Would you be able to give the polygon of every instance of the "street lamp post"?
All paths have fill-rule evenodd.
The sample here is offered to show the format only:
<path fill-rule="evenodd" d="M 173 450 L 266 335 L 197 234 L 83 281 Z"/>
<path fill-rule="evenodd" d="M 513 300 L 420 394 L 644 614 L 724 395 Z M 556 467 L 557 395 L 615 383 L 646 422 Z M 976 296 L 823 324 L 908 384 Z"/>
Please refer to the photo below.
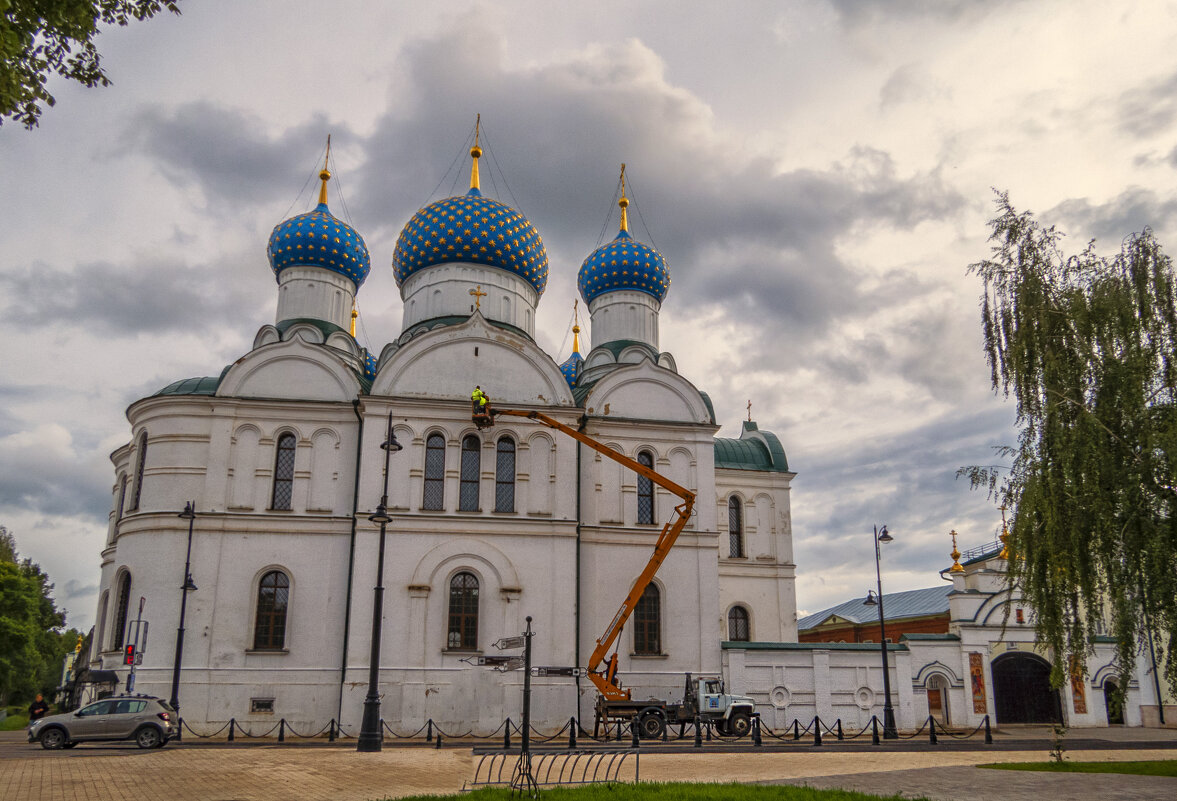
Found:
<path fill-rule="evenodd" d="M 883 735 L 885 739 L 897 739 L 898 735 L 891 698 L 891 691 L 889 674 L 887 640 L 885 631 L 883 593 L 881 583 L 881 561 L 880 544 L 891 542 L 894 538 L 889 534 L 886 524 L 881 529 L 875 525 L 873 537 L 876 563 L 877 591 L 877 601 L 873 591 L 869 591 L 864 605 L 877 605 L 878 609 L 884 692 Z"/>
<path fill-rule="evenodd" d="M 180 729 L 179 710 L 180 705 L 178 697 L 185 629 L 186 601 L 188 592 L 196 590 L 190 570 L 190 561 L 195 514 L 194 507 L 194 501 L 189 501 L 178 517 L 188 521 L 187 544 L 183 583 L 181 589 L 181 603 L 179 621 L 176 638 L 170 699 L 170 703 L 177 717 L 176 739 L 180 740 L 182 736 Z"/>
<path fill-rule="evenodd" d="M 387 437 L 381 446 L 384 451 L 383 492 L 377 511 L 368 518 L 380 526 L 376 586 L 374 590 L 369 680 L 369 690 L 364 702 L 363 717 L 357 743 L 357 752 L 379 752 L 382 747 L 382 736 L 380 716 L 379 679 L 379 664 L 383 599 L 383 574 L 385 554 L 386 527 L 391 520 L 387 510 L 389 458 L 391 453 L 403 449 L 394 436 L 392 425 L 392 413 L 388 412 Z"/>

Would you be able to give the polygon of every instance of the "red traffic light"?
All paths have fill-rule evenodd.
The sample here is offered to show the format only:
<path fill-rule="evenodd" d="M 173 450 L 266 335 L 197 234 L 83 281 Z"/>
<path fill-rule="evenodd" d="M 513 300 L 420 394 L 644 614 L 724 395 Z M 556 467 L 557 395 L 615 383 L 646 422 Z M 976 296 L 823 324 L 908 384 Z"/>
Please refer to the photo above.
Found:
<path fill-rule="evenodd" d="M 124 665 L 131 665 L 135 664 L 135 644 L 129 644 L 125 646 L 124 659 Z"/>

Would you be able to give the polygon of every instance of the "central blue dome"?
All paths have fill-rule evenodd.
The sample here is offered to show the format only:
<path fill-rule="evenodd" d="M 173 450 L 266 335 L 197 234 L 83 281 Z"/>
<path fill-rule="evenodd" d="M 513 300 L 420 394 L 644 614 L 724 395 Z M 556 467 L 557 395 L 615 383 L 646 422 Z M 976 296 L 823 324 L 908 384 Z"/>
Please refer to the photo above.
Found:
<path fill-rule="evenodd" d="M 599 247 L 584 261 L 578 274 L 578 289 L 586 305 L 603 293 L 620 290 L 631 290 L 644 292 L 654 297 L 660 302 L 664 300 L 670 283 L 669 271 L 661 254 L 652 248 L 632 238 L 627 230 L 622 229 L 614 240 Z"/>
<path fill-rule="evenodd" d="M 519 212 L 497 201 L 483 196 L 477 187 L 466 194 L 437 201 L 418 211 L 405 226 L 396 243 L 392 263 L 394 274 L 398 287 L 413 274 L 436 265 L 459 262 L 487 265 L 518 275 L 531 284 L 538 294 L 542 294 L 546 287 L 549 265 L 542 239 L 532 224 Z"/>

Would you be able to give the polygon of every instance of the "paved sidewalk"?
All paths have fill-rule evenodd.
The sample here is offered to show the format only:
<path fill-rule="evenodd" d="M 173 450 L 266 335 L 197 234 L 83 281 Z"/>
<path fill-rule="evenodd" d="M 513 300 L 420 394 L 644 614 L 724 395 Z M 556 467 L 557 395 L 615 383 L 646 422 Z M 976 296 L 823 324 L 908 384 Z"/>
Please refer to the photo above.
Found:
<path fill-rule="evenodd" d="M 476 758 L 468 747 L 386 747 L 380 754 L 357 754 L 352 743 L 305 745 L 281 744 L 170 745 L 162 750 L 142 751 L 127 744 L 83 745 L 69 751 L 47 752 L 23 741 L 23 732 L 0 734 L 0 800 L 9 801 L 366 801 L 416 794 L 457 792 L 472 775 Z M 1018 801 L 1082 799 L 1177 799 L 1177 779 L 1104 775 L 1068 775 L 980 770 L 973 766 L 989 762 L 1042 761 L 1048 759 L 1049 741 L 1026 729 L 1019 738 L 1007 733 L 990 746 L 944 748 L 910 741 L 905 745 L 820 748 L 802 746 L 734 752 L 657 753 L 656 749 L 641 749 L 640 766 L 642 781 L 731 781 L 800 784 L 957 801 L 991 798 Z M 1177 759 L 1177 731 L 1131 729 L 1082 731 L 1085 748 L 1067 750 L 1072 760 Z"/>

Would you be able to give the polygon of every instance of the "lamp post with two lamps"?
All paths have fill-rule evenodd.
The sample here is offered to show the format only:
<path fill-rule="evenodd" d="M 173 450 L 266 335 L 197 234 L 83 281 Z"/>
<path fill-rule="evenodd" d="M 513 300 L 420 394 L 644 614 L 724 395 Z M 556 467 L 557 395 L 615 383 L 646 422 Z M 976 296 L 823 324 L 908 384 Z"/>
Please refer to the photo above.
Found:
<path fill-rule="evenodd" d="M 377 568 L 377 580 L 374 592 L 369 681 L 369 690 L 364 702 L 363 716 L 357 743 L 357 752 L 379 752 L 382 747 L 382 736 L 380 715 L 379 668 L 383 597 L 383 574 L 385 555 L 386 526 L 392 520 L 388 513 L 388 484 L 389 458 L 391 453 L 403 449 L 394 436 L 392 424 L 392 413 L 388 412 L 387 437 L 380 447 L 384 450 L 383 493 L 375 513 L 368 518 L 380 526 Z"/>
<path fill-rule="evenodd" d="M 880 528 L 875 526 L 873 535 L 876 564 L 877 588 L 878 588 L 877 599 L 873 590 L 869 590 L 864 605 L 877 605 L 878 609 L 884 690 L 883 735 L 884 739 L 897 739 L 898 735 L 891 698 L 891 691 L 889 675 L 887 640 L 885 632 L 883 595 L 881 583 L 881 561 L 880 544 L 891 542 L 892 538 L 885 524 Z"/>
<path fill-rule="evenodd" d="M 178 697 L 185 629 L 186 604 L 187 594 L 197 589 L 190 571 L 190 561 L 195 514 L 194 507 L 194 501 L 189 501 L 178 517 L 188 522 L 186 558 L 185 562 L 179 621 L 176 638 L 171 691 L 169 702 L 177 717 L 176 739 L 180 740 L 182 736 L 179 718 L 179 701 Z"/>

